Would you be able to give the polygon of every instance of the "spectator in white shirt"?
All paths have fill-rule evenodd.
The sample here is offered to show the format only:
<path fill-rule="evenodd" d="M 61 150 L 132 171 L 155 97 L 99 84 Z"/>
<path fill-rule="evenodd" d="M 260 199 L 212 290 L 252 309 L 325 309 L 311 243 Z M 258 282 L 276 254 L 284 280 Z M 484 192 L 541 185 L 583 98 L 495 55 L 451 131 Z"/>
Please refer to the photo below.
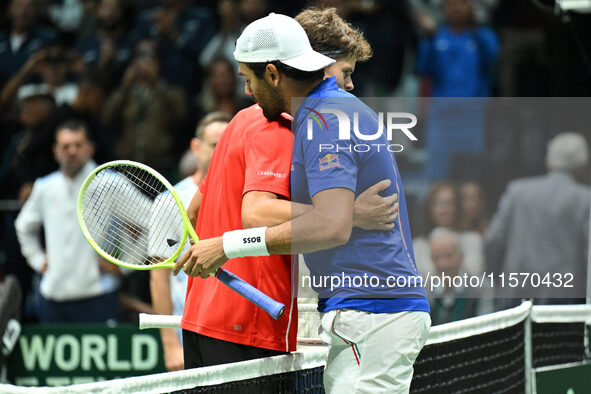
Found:
<path fill-rule="evenodd" d="M 59 165 L 59 170 L 36 180 L 30 197 L 26 202 L 16 220 L 15 225 L 22 253 L 32 268 L 42 275 L 40 287 L 41 299 L 39 307 L 39 318 L 42 323 L 96 322 L 117 321 L 119 316 L 118 275 L 117 267 L 103 260 L 92 248 L 82 234 L 76 217 L 76 203 L 79 190 L 85 178 L 97 165 L 92 159 L 95 147 L 89 138 L 87 125 L 78 121 L 69 121 L 57 127 L 54 149 L 54 156 Z M 44 248 L 41 240 L 41 229 L 44 229 Z"/>

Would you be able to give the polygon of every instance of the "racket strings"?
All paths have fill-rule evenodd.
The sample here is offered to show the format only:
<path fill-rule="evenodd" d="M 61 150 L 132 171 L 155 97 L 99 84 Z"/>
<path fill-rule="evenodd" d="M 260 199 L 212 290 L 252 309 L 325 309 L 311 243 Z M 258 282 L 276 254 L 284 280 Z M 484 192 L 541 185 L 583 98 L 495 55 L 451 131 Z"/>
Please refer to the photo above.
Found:
<path fill-rule="evenodd" d="M 141 237 L 142 229 L 137 227 L 142 223 L 133 220 L 125 214 L 130 210 L 122 210 L 122 207 L 128 208 L 125 203 L 116 192 L 116 187 L 112 195 L 117 197 L 117 204 L 114 205 L 114 210 L 112 215 L 112 219 L 116 225 L 108 229 L 115 230 L 115 234 L 111 231 L 107 233 L 111 238 L 109 241 L 110 246 L 109 253 L 116 252 L 125 262 L 135 261 L 143 263 L 145 260 L 145 254 L 139 251 L 139 248 L 135 248 L 137 240 Z M 127 182 L 122 186 L 123 197 L 132 195 L 133 191 L 131 183 Z M 135 203 L 139 202 L 140 194 L 138 198 L 131 200 Z M 122 238 L 127 242 L 116 242 Z M 122 247 L 127 246 L 132 242 L 133 247 Z M 115 186 L 112 182 L 110 186 Z M 134 226 L 134 221 L 138 224 Z M 143 207 L 144 203 L 139 206 Z"/>
<path fill-rule="evenodd" d="M 141 222 L 149 217 L 143 213 L 147 210 L 143 207 L 146 201 L 143 197 L 142 202 L 138 210 L 137 201 L 133 201 L 132 208 L 136 208 L 135 212 L 143 214 L 136 220 L 130 221 L 127 215 L 129 209 L 121 209 L 125 206 L 121 204 L 116 205 L 116 210 L 113 216 L 115 220 L 119 222 L 120 226 L 114 228 L 119 230 L 123 229 L 125 231 L 118 231 L 112 238 L 126 237 L 128 245 L 130 240 L 133 246 L 124 248 L 131 255 L 132 259 L 125 258 L 126 262 L 131 262 L 143 264 L 148 263 L 147 258 L 145 240 L 141 246 L 141 253 L 134 253 L 139 239 L 146 232 L 143 228 L 148 227 Z M 128 196 L 134 186 L 145 192 L 148 192 L 149 197 L 157 197 L 158 189 L 153 186 L 154 178 L 147 175 L 139 176 L 131 171 L 123 174 L 127 176 L 134 182 L 132 184 L 128 182 L 124 187 L 124 195 Z M 112 242 L 110 242 L 112 250 L 118 246 Z"/>
<path fill-rule="evenodd" d="M 123 261 L 130 263 L 143 264 L 145 260 L 145 254 L 137 241 L 141 235 L 141 222 L 130 215 L 129 205 L 140 207 L 146 204 L 138 204 L 144 196 L 137 191 L 134 192 L 130 183 L 116 171 L 107 171 L 98 174 L 93 182 L 97 184 L 96 189 L 101 191 L 97 197 L 93 195 L 97 210 L 91 217 L 86 210 L 87 224 L 91 224 L 93 217 L 97 218 L 99 226 L 95 227 L 95 231 L 91 231 L 93 237 L 104 251 L 111 256 Z M 136 193 L 136 198 L 130 198 Z M 144 210 L 139 208 L 139 212 Z"/>
<path fill-rule="evenodd" d="M 154 263 L 170 257 L 183 245 L 176 245 L 183 235 L 183 223 L 176 201 L 166 187 L 157 177 L 138 167 L 121 164 L 112 168 L 107 168 L 97 173 L 85 192 L 83 203 L 83 214 L 90 234 L 101 249 L 107 254 L 126 264 L 135 265 L 144 265 Z M 174 240 L 173 245 L 178 247 L 170 247 L 168 240 Z"/>

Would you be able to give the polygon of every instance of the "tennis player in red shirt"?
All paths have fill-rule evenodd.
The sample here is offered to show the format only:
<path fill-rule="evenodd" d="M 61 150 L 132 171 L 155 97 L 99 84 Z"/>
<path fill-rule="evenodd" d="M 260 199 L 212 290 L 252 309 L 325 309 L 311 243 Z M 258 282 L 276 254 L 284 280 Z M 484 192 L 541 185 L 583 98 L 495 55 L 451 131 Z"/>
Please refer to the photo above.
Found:
<path fill-rule="evenodd" d="M 253 105 L 237 114 L 227 127 L 215 150 L 207 176 L 201 184 L 188 210 L 199 236 L 204 239 L 220 236 L 227 231 L 252 227 L 271 226 L 288 221 L 300 210 L 304 212 L 312 207 L 290 203 L 289 176 L 291 168 L 292 135 L 290 130 L 291 116 L 283 114 L 272 120 L 267 119 L 258 105 Z M 271 256 L 235 258 L 223 266 L 287 307 L 283 316 L 276 321 L 262 310 L 215 279 L 209 278 L 190 277 L 182 322 L 185 369 L 283 354 L 295 350 L 297 329 L 297 262 L 292 263 L 290 256 L 275 255 Z M 390 184 L 381 182 L 373 186 L 357 198 L 355 224 L 366 229 L 390 229 L 395 216 L 395 196 L 383 198 L 376 194 Z M 369 46 L 359 33 L 346 49 L 333 48 L 338 56 L 354 64 L 360 53 L 365 54 L 359 61 L 369 58 Z M 332 65 L 326 69 L 327 75 L 336 75 L 341 88 L 351 90 L 350 67 L 335 67 L 334 60 L 327 58 L 320 68 Z M 335 29 L 334 42 L 342 43 L 336 32 L 341 30 Z M 246 86 L 246 93 L 251 94 Z"/>
<path fill-rule="evenodd" d="M 286 306 L 283 316 L 276 321 L 262 310 L 213 278 L 204 279 L 189 277 L 186 301 L 182 322 L 185 368 L 189 368 L 219 364 L 276 355 L 295 350 L 297 323 L 297 310 L 294 306 L 297 296 L 294 292 L 298 286 L 292 284 L 292 278 L 297 279 L 297 274 L 292 274 L 291 256 L 276 256 L 236 258 L 228 262 L 225 268 L 242 278 L 268 295 Z M 291 142 L 290 119 L 288 115 L 282 115 L 272 122 L 267 120 L 257 104 L 238 113 L 228 125 L 218 143 L 211 161 L 208 174 L 199 186 L 201 197 L 196 230 L 201 239 L 218 236 L 226 231 L 241 228 L 256 218 L 243 217 L 242 208 L 249 193 L 265 193 L 268 198 L 289 200 L 289 177 L 291 161 Z"/>

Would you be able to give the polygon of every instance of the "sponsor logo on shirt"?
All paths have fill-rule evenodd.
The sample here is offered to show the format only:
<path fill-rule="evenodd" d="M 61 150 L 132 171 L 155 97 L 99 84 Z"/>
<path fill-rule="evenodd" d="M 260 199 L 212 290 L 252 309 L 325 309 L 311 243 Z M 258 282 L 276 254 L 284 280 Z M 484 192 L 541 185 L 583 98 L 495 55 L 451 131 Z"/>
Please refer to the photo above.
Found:
<path fill-rule="evenodd" d="M 257 175 L 268 176 L 272 176 L 278 178 L 282 178 L 286 176 L 286 174 L 282 173 L 278 173 L 270 170 L 266 170 L 266 171 L 259 170 L 258 172 L 257 170 Z"/>
<path fill-rule="evenodd" d="M 319 165 L 319 170 L 322 171 L 335 167 L 340 167 L 341 165 L 337 154 L 328 153 L 326 155 L 319 159 L 320 164 Z"/>

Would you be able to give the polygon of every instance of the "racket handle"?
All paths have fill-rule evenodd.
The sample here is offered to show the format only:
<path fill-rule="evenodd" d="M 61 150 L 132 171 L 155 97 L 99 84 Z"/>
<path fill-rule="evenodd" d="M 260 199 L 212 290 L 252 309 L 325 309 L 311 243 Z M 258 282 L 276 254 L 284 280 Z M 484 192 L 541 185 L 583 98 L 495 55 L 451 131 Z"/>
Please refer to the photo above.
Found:
<path fill-rule="evenodd" d="M 262 292 L 234 274 L 223 269 L 219 269 L 216 273 L 216 277 L 226 285 L 268 313 L 272 317 L 277 320 L 281 317 L 285 309 L 285 305 L 274 300 Z"/>
<path fill-rule="evenodd" d="M 158 328 L 179 328 L 183 316 L 167 315 L 157 315 L 153 314 L 139 313 L 139 329 Z"/>

